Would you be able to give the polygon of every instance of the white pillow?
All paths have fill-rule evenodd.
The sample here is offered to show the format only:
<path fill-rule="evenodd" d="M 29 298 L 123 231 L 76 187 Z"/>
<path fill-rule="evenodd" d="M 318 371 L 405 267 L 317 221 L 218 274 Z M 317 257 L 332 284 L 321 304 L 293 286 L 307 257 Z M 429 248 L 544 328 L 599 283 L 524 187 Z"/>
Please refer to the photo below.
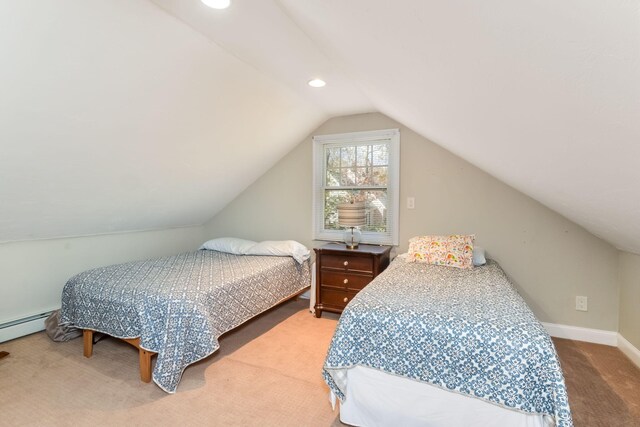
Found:
<path fill-rule="evenodd" d="M 258 242 L 232 237 L 224 237 L 210 240 L 204 243 L 199 249 L 215 250 L 216 251 L 239 255 L 243 255 Z"/>
<path fill-rule="evenodd" d="M 297 262 L 301 264 L 310 257 L 310 250 L 297 241 L 289 240 L 284 241 L 264 241 L 256 244 L 245 253 L 247 255 L 260 255 L 283 256 L 292 256 Z"/>
<path fill-rule="evenodd" d="M 479 246 L 475 246 L 473 249 L 473 265 L 476 266 L 481 266 L 486 264 L 485 252 L 484 248 L 483 248 Z"/>

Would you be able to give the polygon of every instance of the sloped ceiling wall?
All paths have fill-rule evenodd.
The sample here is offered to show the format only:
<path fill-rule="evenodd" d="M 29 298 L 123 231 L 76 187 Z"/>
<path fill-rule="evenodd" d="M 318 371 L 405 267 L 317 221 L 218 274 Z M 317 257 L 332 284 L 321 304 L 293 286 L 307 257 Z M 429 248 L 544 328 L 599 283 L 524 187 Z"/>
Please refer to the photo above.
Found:
<path fill-rule="evenodd" d="M 0 242 L 8 241 L 149 229 L 202 224 L 285 154 L 310 130 L 326 119 L 326 113 L 282 84 L 242 61 L 146 0 L 24 0 L 0 2 Z"/>
<path fill-rule="evenodd" d="M 0 241 L 193 224 L 207 220 L 327 116 L 379 110 L 546 205 L 622 249 L 640 253 L 640 78 L 640 1 L 605 2 L 590 0 L 508 2 L 504 1 L 366 0 L 235 0 L 227 11 L 212 11 L 196 0 L 70 1 L 15 1 L 0 3 L 0 54 L 9 67 L 1 67 L 0 129 L 2 145 L 0 195 Z M 323 91 L 310 91 L 305 82 L 317 74 L 329 83 Z"/>

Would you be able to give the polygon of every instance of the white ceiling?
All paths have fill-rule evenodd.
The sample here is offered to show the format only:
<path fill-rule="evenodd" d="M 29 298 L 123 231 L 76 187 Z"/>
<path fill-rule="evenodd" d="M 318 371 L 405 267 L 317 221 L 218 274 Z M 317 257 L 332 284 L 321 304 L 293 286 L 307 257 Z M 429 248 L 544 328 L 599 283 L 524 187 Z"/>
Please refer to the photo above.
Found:
<path fill-rule="evenodd" d="M 197 0 L 152 0 L 159 8 L 143 0 L 120 2 L 104 0 L 18 0 L 0 3 L 0 60 L 11 66 L 0 67 L 0 137 L 3 151 L 11 155 L 0 157 L 2 172 L 0 216 L 0 240 L 7 240 L 195 224 L 207 220 L 326 117 L 369 111 L 384 113 L 541 202 L 622 249 L 640 253 L 640 19 L 639 0 L 498 1 L 366 0 L 232 0 L 232 7 L 223 11 L 208 9 Z M 329 84 L 322 90 L 308 88 L 306 80 L 322 76 Z M 166 194 L 179 195 L 179 200 L 167 200 Z"/>
<path fill-rule="evenodd" d="M 374 111 L 374 107 L 353 81 L 343 71 L 340 63 L 333 61 L 322 52 L 322 47 L 313 42 L 276 0 L 247 0 L 233 1 L 231 8 L 224 10 L 217 10 L 207 7 L 198 0 L 151 0 L 156 4 L 204 35 L 223 48 L 262 73 L 287 85 L 305 99 L 334 116 Z M 306 82 L 317 77 L 329 82 L 328 86 L 320 90 L 311 90 Z"/>
<path fill-rule="evenodd" d="M 248 65 L 146 0 L 18 0 L 0 2 L 0 242 L 173 227 L 204 223 L 271 166 L 328 117 L 323 110 L 283 84 Z"/>

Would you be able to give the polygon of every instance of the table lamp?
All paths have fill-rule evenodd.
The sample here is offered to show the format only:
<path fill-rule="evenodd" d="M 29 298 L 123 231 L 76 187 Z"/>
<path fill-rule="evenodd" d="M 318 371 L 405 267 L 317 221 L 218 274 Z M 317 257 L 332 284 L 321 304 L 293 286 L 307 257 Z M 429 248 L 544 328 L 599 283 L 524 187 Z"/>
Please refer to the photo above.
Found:
<path fill-rule="evenodd" d="M 337 208 L 338 212 L 338 224 L 342 227 L 346 227 L 344 238 L 345 244 L 348 249 L 356 249 L 361 239 L 361 232 L 357 227 L 362 226 L 366 224 L 365 217 L 365 206 L 364 202 L 351 202 L 347 203 L 339 204 Z"/>

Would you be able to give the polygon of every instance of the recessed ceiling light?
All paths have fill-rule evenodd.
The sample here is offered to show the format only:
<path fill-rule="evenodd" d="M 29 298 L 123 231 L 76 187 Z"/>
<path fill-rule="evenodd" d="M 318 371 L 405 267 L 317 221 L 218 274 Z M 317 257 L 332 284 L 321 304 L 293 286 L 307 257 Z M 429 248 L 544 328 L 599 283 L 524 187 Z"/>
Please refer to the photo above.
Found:
<path fill-rule="evenodd" d="M 309 81 L 308 80 L 308 85 L 315 88 L 320 88 L 325 86 L 326 84 L 327 83 L 323 80 L 319 79 L 313 79 Z"/>
<path fill-rule="evenodd" d="M 203 4 L 211 8 L 218 9 L 224 9 L 228 8 L 230 4 L 230 0 L 201 0 Z"/>

